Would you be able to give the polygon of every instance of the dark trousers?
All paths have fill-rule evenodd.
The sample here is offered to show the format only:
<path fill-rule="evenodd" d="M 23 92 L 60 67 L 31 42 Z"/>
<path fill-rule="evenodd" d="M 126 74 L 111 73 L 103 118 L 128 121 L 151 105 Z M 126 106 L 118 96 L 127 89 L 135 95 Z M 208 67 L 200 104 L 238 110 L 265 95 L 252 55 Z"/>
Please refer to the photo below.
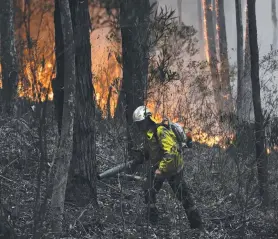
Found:
<path fill-rule="evenodd" d="M 183 171 L 177 174 L 169 176 L 155 176 L 155 170 L 148 173 L 146 182 L 144 183 L 145 203 L 148 204 L 156 204 L 156 195 L 159 191 L 163 185 L 164 181 L 167 180 L 177 198 L 182 204 L 184 208 L 188 218 L 191 228 L 198 228 L 202 227 L 202 222 L 200 214 L 196 207 L 193 199 L 189 189 L 183 177 Z"/>

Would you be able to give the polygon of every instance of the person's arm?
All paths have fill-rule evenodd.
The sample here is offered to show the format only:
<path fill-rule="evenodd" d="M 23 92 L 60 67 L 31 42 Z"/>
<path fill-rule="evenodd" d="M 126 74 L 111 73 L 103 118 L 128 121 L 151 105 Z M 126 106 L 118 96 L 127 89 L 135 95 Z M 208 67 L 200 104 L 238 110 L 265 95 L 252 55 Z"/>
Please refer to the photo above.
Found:
<path fill-rule="evenodd" d="M 133 156 L 137 159 L 134 160 L 134 164 L 133 162 L 130 167 L 130 171 L 132 172 L 136 171 L 137 167 L 142 164 L 146 161 L 149 160 L 149 154 L 147 150 L 143 147 L 139 148 L 141 149 L 135 149 L 132 151 L 136 154 Z"/>

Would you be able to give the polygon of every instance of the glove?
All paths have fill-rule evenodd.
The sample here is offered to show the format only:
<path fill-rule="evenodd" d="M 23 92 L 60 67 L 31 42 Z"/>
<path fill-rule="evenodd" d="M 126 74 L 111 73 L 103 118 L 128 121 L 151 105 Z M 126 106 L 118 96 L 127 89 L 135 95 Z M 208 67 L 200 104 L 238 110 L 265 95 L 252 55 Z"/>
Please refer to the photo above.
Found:
<path fill-rule="evenodd" d="M 187 138 L 187 142 L 186 143 L 188 148 L 192 148 L 192 136 L 190 131 L 189 130 L 186 134 Z"/>

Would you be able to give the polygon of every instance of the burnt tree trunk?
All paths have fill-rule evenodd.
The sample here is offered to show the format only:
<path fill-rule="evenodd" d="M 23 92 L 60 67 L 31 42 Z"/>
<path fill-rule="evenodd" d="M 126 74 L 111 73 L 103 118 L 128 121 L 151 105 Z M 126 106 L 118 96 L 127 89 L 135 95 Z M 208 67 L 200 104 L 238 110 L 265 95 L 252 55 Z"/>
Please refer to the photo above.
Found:
<path fill-rule="evenodd" d="M 111 112 L 111 99 L 113 91 L 113 87 L 111 86 L 110 85 L 109 90 L 107 100 L 106 108 L 107 118 L 109 121 L 112 119 Z"/>
<path fill-rule="evenodd" d="M 237 26 L 238 32 L 238 47 L 237 52 L 239 61 L 238 62 L 238 76 L 237 109 L 237 143 L 238 151 L 241 155 L 241 158 L 255 157 L 255 145 L 254 124 L 252 94 L 251 78 L 250 51 L 249 39 L 248 14 L 248 9 L 246 4 L 246 18 L 245 41 L 245 51 L 243 54 L 243 33 L 239 32 L 241 31 L 243 32 L 242 21 L 242 9 L 240 9 L 240 1 L 236 1 Z M 242 38 L 240 40 L 240 34 L 241 34 Z"/>
<path fill-rule="evenodd" d="M 132 124 L 132 114 L 136 107 L 143 105 L 146 95 L 146 91 L 148 68 L 149 32 L 148 27 L 150 12 L 149 0 L 136 1 L 138 0 L 122 0 L 120 6 L 120 21 L 122 40 L 123 75 L 122 89 L 121 90 L 120 97 L 116 111 L 116 117 L 124 116 L 123 112 L 127 111 L 125 116 L 128 124 Z"/>
<path fill-rule="evenodd" d="M 13 114 L 15 109 L 15 99 L 17 94 L 18 74 L 18 68 L 16 51 L 15 42 L 14 19 L 14 9 L 13 0 L 4 0 L 6 1 L 1 1 L 0 6 L 0 18 L 1 48 L 1 53 L 2 75 L 2 103 L 3 103 L 2 107 L 2 111 L 8 114 Z"/>
<path fill-rule="evenodd" d="M 217 66 L 217 61 L 218 63 L 217 57 L 216 46 L 214 29 L 213 22 L 213 17 L 212 4 L 211 0 L 203 0 L 204 16 L 205 37 L 207 41 L 208 57 L 209 65 L 211 73 L 213 91 L 216 108 L 217 115 L 220 115 L 222 110 L 221 99 L 220 95 L 221 89 L 219 74 Z"/>
<path fill-rule="evenodd" d="M 252 96 L 254 108 L 255 120 L 255 127 L 256 149 L 256 155 L 258 175 L 259 189 L 264 205 L 267 205 L 268 201 L 268 177 L 267 160 L 265 144 L 265 139 L 264 118 L 262 112 L 260 92 L 259 66 L 259 57 L 257 37 L 256 9 L 256 0 L 247 0 L 248 7 L 249 29 L 250 58 L 251 60 L 251 68 L 252 90 Z"/>
<path fill-rule="evenodd" d="M 255 141 L 254 136 L 254 128 L 250 121 L 248 117 L 250 114 L 250 107 L 247 107 L 244 103 L 246 99 L 245 97 L 248 96 L 249 92 L 251 93 L 250 89 L 246 89 L 246 87 L 249 83 L 251 89 L 250 71 L 248 77 L 244 75 L 244 70 L 243 35 L 242 12 L 241 0 L 235 0 L 236 12 L 237 37 L 237 66 L 238 70 L 237 75 L 237 110 L 236 108 L 237 114 L 237 132 L 236 130 L 237 138 L 237 145 L 239 152 L 242 156 L 242 158 L 247 158 L 254 154 L 255 149 L 254 146 Z M 249 50 L 248 51 L 248 57 L 245 62 L 250 66 Z M 246 47 L 250 50 L 249 43 L 246 40 Z M 251 106 L 253 101 L 250 101 Z M 249 34 L 245 35 L 248 37 Z M 251 97 L 248 98 L 251 99 Z"/>
<path fill-rule="evenodd" d="M 158 0 L 149 0 L 150 8 L 151 8 L 150 17 L 150 24 L 154 24 L 156 20 L 156 17 L 158 13 L 158 4 L 159 6 Z M 149 51 L 150 54 L 154 54 L 156 50 L 156 46 L 155 42 L 157 37 L 156 38 L 156 33 L 152 31 L 150 31 L 150 37 L 149 35 L 150 41 L 149 39 L 150 44 Z"/>
<path fill-rule="evenodd" d="M 143 0 L 139 1 L 135 0 L 122 0 L 120 6 L 120 23 L 122 39 L 123 76 L 122 86 L 115 115 L 116 119 L 121 120 L 123 116 L 128 125 L 128 148 L 132 147 L 132 135 L 135 129 L 131 129 L 133 111 L 139 106 L 144 104 L 147 93 L 148 58 L 149 50 L 149 29 L 148 29 L 150 13 L 150 7 L 149 0 Z"/>
<path fill-rule="evenodd" d="M 233 107 L 231 87 L 230 80 L 230 74 L 228 54 L 228 50 L 226 30 L 225 16 L 224 5 L 224 0 L 216 0 L 217 26 L 219 47 L 220 63 L 221 88 L 221 98 L 223 106 L 222 118 L 225 122 L 230 123 L 232 118 L 233 112 Z"/>
<path fill-rule="evenodd" d="M 54 97 L 53 96 L 55 111 L 56 118 L 58 125 L 58 129 L 59 135 L 61 135 L 62 119 L 63 112 L 64 90 L 64 48 L 63 35 L 60 12 L 59 1 L 60 0 L 55 0 L 54 22 L 55 32 L 55 47 L 56 69 L 56 78 L 52 80 L 52 86 Z"/>
<path fill-rule="evenodd" d="M 70 3 L 71 14 L 73 26 L 75 45 L 75 55 L 76 77 L 76 109 L 74 129 L 74 155 L 71 167 L 73 174 L 81 177 L 89 184 L 91 191 L 91 197 L 97 205 L 96 176 L 97 176 L 96 169 L 95 119 L 95 96 L 92 82 L 91 59 L 90 28 L 91 25 L 88 7 L 88 0 L 71 0 Z"/>
<path fill-rule="evenodd" d="M 53 181 L 53 189 L 51 202 L 52 226 L 53 233 L 55 233 L 58 239 L 62 231 L 62 227 L 64 208 L 65 194 L 68 177 L 68 173 L 72 157 L 73 141 L 73 132 L 75 109 L 76 76 L 75 75 L 75 61 L 74 42 L 71 15 L 68 0 L 59 0 L 59 5 L 61 13 L 61 19 L 65 49 L 64 62 L 65 67 L 64 76 L 64 95 L 63 114 L 61 134 L 55 166 L 55 173 Z"/>
<path fill-rule="evenodd" d="M 243 80 L 243 71 L 244 71 L 243 67 L 244 63 L 243 44 L 243 33 L 242 14 L 242 9 L 241 0 L 235 0 L 236 12 L 236 17 L 237 37 L 237 85 L 237 115 L 238 121 L 241 117 L 241 112 L 243 93 L 242 91 L 243 87 L 242 88 Z"/>

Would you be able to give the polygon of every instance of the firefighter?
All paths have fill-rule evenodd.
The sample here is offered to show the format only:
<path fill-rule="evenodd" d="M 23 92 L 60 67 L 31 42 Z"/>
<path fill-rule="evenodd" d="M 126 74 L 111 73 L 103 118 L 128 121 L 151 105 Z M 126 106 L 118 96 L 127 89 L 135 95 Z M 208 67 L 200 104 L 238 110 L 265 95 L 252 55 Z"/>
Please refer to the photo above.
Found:
<path fill-rule="evenodd" d="M 204 229 L 200 214 L 195 205 L 188 187 L 184 179 L 183 174 L 184 162 L 182 158 L 176 137 L 173 131 L 162 125 L 157 125 L 151 118 L 152 114 L 148 108 L 144 106 L 140 106 L 133 112 L 133 121 L 138 127 L 141 132 L 143 132 L 146 138 L 144 149 L 144 158 L 150 162 L 150 173 L 148 173 L 146 181 L 143 186 L 145 198 L 145 204 L 149 205 L 148 215 L 147 213 L 148 219 L 152 222 L 156 222 L 158 218 L 158 211 L 155 204 L 156 202 L 156 195 L 162 187 L 164 181 L 167 180 L 176 196 L 183 206 L 192 229 L 200 229 L 201 234 L 207 234 L 207 231 Z"/>

